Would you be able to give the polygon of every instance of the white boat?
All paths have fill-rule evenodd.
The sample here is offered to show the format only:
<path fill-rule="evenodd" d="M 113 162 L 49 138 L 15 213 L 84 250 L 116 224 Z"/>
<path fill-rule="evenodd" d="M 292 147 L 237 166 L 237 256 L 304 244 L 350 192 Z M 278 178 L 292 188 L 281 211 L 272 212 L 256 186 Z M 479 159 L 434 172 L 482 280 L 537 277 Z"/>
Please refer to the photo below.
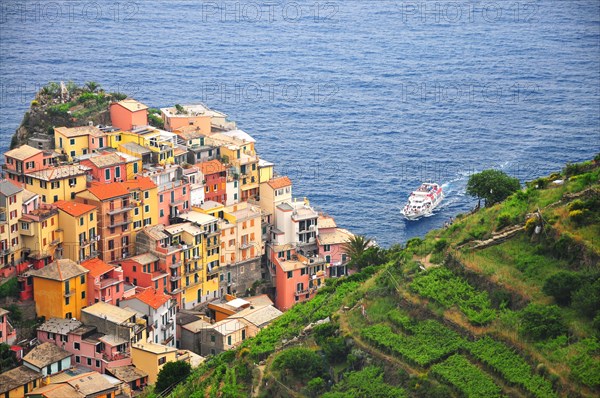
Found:
<path fill-rule="evenodd" d="M 441 203 L 444 197 L 442 186 L 436 183 L 423 183 L 419 188 L 411 193 L 407 203 L 401 211 L 402 215 L 409 220 L 415 220 L 425 216 L 428 216 L 432 214 L 434 209 Z"/>

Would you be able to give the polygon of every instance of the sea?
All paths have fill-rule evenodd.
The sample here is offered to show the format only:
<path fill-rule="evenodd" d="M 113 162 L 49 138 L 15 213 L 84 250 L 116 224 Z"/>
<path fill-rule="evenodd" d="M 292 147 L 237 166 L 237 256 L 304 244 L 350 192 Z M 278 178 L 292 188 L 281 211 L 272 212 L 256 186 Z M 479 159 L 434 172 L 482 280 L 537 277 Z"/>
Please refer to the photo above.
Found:
<path fill-rule="evenodd" d="M 600 151 L 600 0 L 451 1 L 325 0 L 310 1 L 252 0 L 86 1 L 4 0 L 0 1 L 0 148 L 4 152 L 38 88 L 50 81 L 98 82 L 105 90 L 123 92 L 152 107 L 202 102 L 225 113 L 256 140 L 260 157 L 276 164 L 276 173 L 292 177 L 294 196 L 309 198 L 311 205 L 335 218 L 339 226 L 375 239 L 384 248 L 443 226 L 452 217 L 469 211 L 477 201 L 464 193 L 469 175 L 488 168 L 498 168 L 524 182 L 560 169 L 567 163 L 588 160 Z M 399 212 L 411 192 L 425 180 L 442 183 L 447 197 L 433 216 L 416 221 L 404 221 Z"/>

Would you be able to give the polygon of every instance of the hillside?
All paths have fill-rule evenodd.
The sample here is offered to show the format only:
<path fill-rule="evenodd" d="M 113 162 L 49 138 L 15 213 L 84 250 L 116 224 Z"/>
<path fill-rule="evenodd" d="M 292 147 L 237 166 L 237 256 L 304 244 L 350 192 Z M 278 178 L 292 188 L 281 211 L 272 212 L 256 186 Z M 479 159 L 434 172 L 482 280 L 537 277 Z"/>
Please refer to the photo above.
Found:
<path fill-rule="evenodd" d="M 72 82 L 61 84 L 50 82 L 39 90 L 30 104 L 30 109 L 26 112 L 20 125 L 13 136 L 11 142 L 11 149 L 27 143 L 33 146 L 48 149 L 52 148 L 53 127 L 58 126 L 72 127 L 86 125 L 92 121 L 94 125 L 103 124 L 110 124 L 108 108 L 111 101 L 118 101 L 127 97 L 123 93 L 106 93 L 97 83 L 89 82 L 81 87 Z"/>
<path fill-rule="evenodd" d="M 591 397 L 600 394 L 600 270 L 597 265 L 600 254 L 600 164 L 596 161 L 567 166 L 563 171 L 535 181 L 503 202 L 466 216 L 459 216 L 447 229 L 431 231 L 424 239 L 411 239 L 404 248 L 399 245 L 369 252 L 368 266 L 351 276 L 329 281 L 313 300 L 295 306 L 267 328 L 235 350 L 210 358 L 187 379 L 169 391 L 172 397 L 302 397 L 441 397 L 454 396 L 477 397 Z M 146 397 L 169 395 L 146 391 Z"/>

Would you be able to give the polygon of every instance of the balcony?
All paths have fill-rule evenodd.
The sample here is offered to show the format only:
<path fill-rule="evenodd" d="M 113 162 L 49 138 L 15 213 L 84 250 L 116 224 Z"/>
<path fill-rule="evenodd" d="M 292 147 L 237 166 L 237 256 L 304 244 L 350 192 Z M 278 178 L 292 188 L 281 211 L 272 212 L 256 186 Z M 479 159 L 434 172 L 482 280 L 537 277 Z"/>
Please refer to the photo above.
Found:
<path fill-rule="evenodd" d="M 173 282 L 175 282 L 181 279 L 183 277 L 180 275 L 173 275 L 170 277 L 170 281 Z"/>
<path fill-rule="evenodd" d="M 105 214 L 112 215 L 110 216 L 123 213 L 133 209 L 135 207 L 132 205 L 128 205 L 120 208 L 111 209 Z"/>
<path fill-rule="evenodd" d="M 189 281 L 191 282 L 184 287 L 192 287 L 197 285 L 202 284 L 202 280 L 200 279 L 196 280 L 198 281 Z"/>
<path fill-rule="evenodd" d="M 166 339 L 161 342 L 162 345 L 167 345 L 173 340 L 174 336 L 172 335 L 170 336 Z"/>
<path fill-rule="evenodd" d="M 181 261 L 179 261 L 177 262 L 173 263 L 168 267 L 172 269 L 177 269 L 182 265 Z"/>
<path fill-rule="evenodd" d="M 65 297 L 69 297 L 75 295 L 76 293 L 75 289 L 70 289 L 72 290 L 65 291 L 64 295 Z"/>
<path fill-rule="evenodd" d="M 115 228 L 119 226 L 130 224 L 134 221 L 127 219 L 124 220 L 120 221 L 114 221 L 113 223 L 109 223 L 108 227 L 111 228 Z"/>

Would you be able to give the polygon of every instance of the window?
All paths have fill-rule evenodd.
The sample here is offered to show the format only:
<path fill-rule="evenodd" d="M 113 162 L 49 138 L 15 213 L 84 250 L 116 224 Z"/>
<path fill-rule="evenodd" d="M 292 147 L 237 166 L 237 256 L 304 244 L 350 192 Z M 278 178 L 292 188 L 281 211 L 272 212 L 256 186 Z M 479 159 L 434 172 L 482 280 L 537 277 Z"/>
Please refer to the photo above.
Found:
<path fill-rule="evenodd" d="M 80 343 L 78 342 L 74 342 L 74 349 L 79 350 L 80 350 Z"/>
<path fill-rule="evenodd" d="M 186 187 L 183 187 L 182 192 L 183 195 L 186 195 Z"/>
<path fill-rule="evenodd" d="M 149 205 L 145 205 L 144 207 L 144 211 L 147 212 L 151 211 L 150 210 Z"/>
<path fill-rule="evenodd" d="M 121 172 L 120 167 L 116 167 L 115 170 L 115 176 L 116 178 L 120 178 L 121 174 Z"/>
<path fill-rule="evenodd" d="M 110 180 L 111 176 L 110 169 L 106 168 L 108 169 L 105 169 L 105 180 Z"/>
<path fill-rule="evenodd" d="M 324 245 L 324 249 L 323 250 L 327 252 L 331 251 L 330 250 L 330 245 Z"/>
<path fill-rule="evenodd" d="M 94 214 L 92 213 L 90 213 L 89 218 L 90 221 L 93 221 L 94 219 Z"/>
<path fill-rule="evenodd" d="M 227 338 L 228 345 L 231 345 L 232 343 L 232 338 L 233 337 L 229 336 Z"/>
<path fill-rule="evenodd" d="M 133 173 L 138 173 L 138 166 L 137 162 L 133 164 Z"/>
<path fill-rule="evenodd" d="M 159 195 L 159 202 L 162 203 L 163 203 L 163 195 L 161 195 L 163 194 Z"/>
<path fill-rule="evenodd" d="M 288 271 L 287 274 L 287 278 L 290 279 L 293 277 L 293 271 Z"/>
<path fill-rule="evenodd" d="M 158 359 L 158 365 L 162 365 L 162 364 L 166 363 L 166 357 L 162 357 Z"/>
<path fill-rule="evenodd" d="M 160 217 L 164 217 L 164 210 L 162 209 L 160 209 L 159 214 Z"/>
<path fill-rule="evenodd" d="M 54 195 L 54 202 L 57 202 L 58 200 L 58 195 Z"/>
<path fill-rule="evenodd" d="M 65 305 L 69 305 L 70 303 L 70 297 L 66 296 L 68 297 L 65 297 Z"/>
<path fill-rule="evenodd" d="M 98 360 L 96 360 L 96 367 L 99 368 L 100 368 L 100 361 Z"/>
<path fill-rule="evenodd" d="M 86 295 L 86 293 L 87 292 L 83 291 L 81 293 L 81 298 L 84 299 L 85 299 Z"/>
<path fill-rule="evenodd" d="M 144 193 L 144 197 L 145 199 L 149 199 L 149 191 L 145 191 Z"/>
<path fill-rule="evenodd" d="M 92 360 L 91 358 L 87 358 L 87 364 L 88 366 L 92 366 Z"/>
<path fill-rule="evenodd" d="M 80 278 L 80 282 L 81 284 L 85 284 L 85 275 L 81 275 Z"/>
<path fill-rule="evenodd" d="M 213 334 L 211 334 L 210 339 L 211 342 L 215 342 L 216 340 L 216 336 Z"/>
<path fill-rule="evenodd" d="M 84 217 L 80 217 L 79 221 L 79 225 L 82 226 L 84 225 Z"/>
<path fill-rule="evenodd" d="M 75 145 L 75 140 L 76 139 L 72 138 L 70 140 L 70 145 Z"/>
<path fill-rule="evenodd" d="M 80 356 L 75 356 L 75 361 L 76 363 L 80 363 L 81 359 L 80 360 Z"/>
<path fill-rule="evenodd" d="M 51 182 L 51 189 L 55 189 L 60 188 L 60 181 L 55 181 Z"/>
<path fill-rule="evenodd" d="M 21 229 L 24 230 L 29 230 L 29 223 L 23 222 L 21 224 Z"/>
<path fill-rule="evenodd" d="M 71 187 L 75 187 L 77 182 L 76 178 L 69 178 L 68 183 L 69 181 L 69 186 Z"/>

